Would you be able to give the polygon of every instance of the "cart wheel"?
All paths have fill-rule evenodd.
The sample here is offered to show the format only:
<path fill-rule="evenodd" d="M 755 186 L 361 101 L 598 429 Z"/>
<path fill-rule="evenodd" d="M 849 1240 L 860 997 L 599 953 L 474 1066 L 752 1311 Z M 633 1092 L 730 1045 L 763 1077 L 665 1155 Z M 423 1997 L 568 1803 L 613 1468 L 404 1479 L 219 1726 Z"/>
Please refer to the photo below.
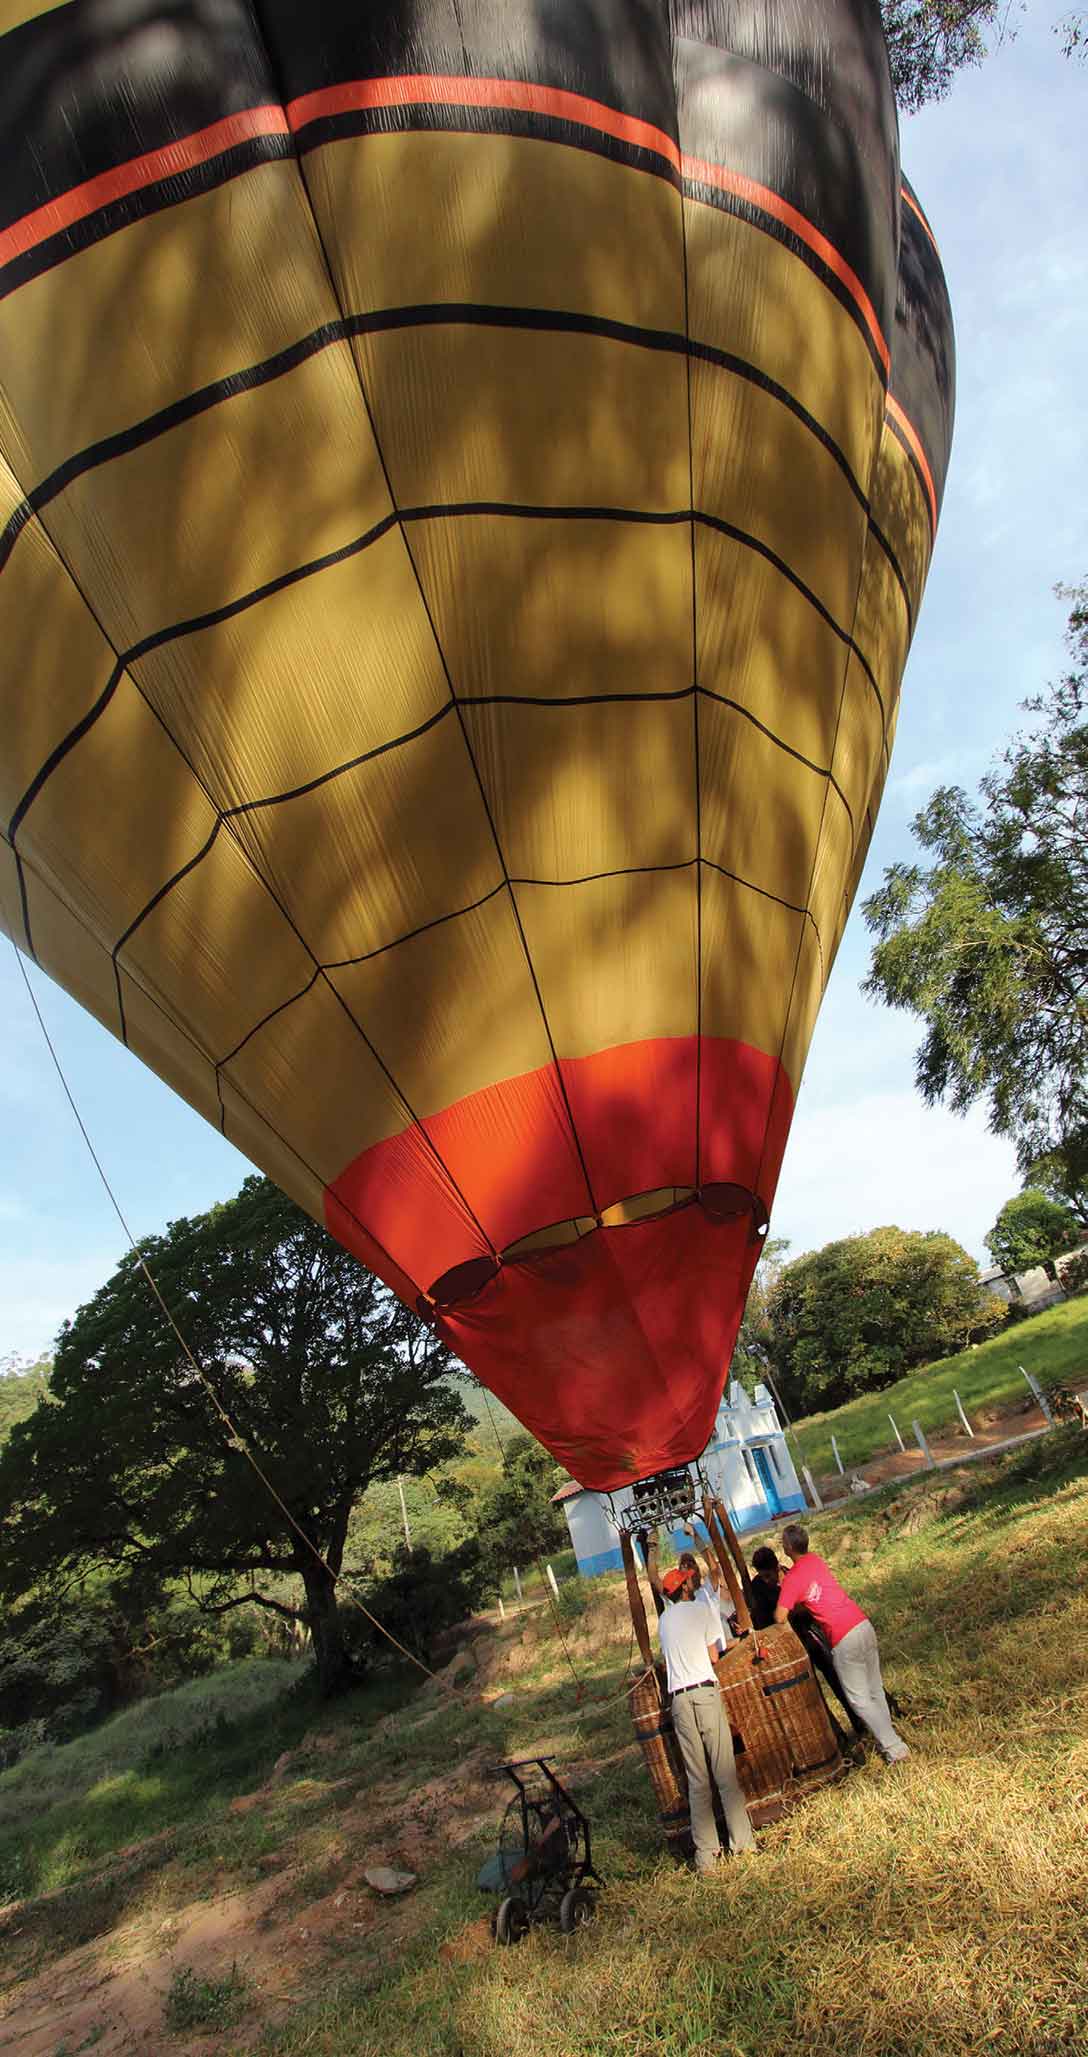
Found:
<path fill-rule="evenodd" d="M 567 1891 L 561 1900 L 559 1914 L 560 1929 L 565 1934 L 571 1934 L 587 1924 L 593 1917 L 596 1907 L 596 1897 L 593 1891 L 583 1886 L 576 1886 Z"/>
<path fill-rule="evenodd" d="M 497 1912 L 495 1931 L 497 1943 L 506 1946 L 515 1944 L 523 1938 L 529 1928 L 529 1913 L 524 1901 L 516 1896 L 509 1896 L 501 1902 Z"/>

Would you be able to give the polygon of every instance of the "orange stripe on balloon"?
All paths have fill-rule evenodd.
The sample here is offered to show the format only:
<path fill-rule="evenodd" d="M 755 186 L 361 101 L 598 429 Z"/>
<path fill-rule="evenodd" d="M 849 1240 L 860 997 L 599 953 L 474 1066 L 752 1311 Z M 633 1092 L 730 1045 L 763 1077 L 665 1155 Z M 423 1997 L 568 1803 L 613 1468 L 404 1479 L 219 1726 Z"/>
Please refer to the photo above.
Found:
<path fill-rule="evenodd" d="M 940 255 L 934 234 L 923 211 L 906 187 L 901 187 L 901 198 L 911 210 L 921 225 L 939 259 Z"/>
<path fill-rule="evenodd" d="M 744 175 L 729 171 L 705 160 L 685 156 L 681 159 L 684 178 L 730 193 L 778 220 L 810 248 L 844 285 L 859 310 L 872 338 L 885 373 L 890 369 L 890 353 L 873 306 L 858 276 L 829 240 L 797 210 L 776 193 Z"/>
<path fill-rule="evenodd" d="M 287 114 L 293 133 L 310 123 L 350 112 L 417 105 L 452 105 L 500 108 L 538 115 L 587 127 L 663 157 L 679 171 L 681 155 L 675 141 L 658 128 L 575 92 L 525 82 L 460 76 L 419 74 L 362 80 L 314 91 L 288 103 Z"/>
<path fill-rule="evenodd" d="M 280 106 L 262 106 L 240 112 L 149 153 L 136 157 L 67 191 L 0 232 L 0 267 L 114 202 L 169 177 L 177 177 L 255 137 L 289 134 L 285 112 Z"/>
<path fill-rule="evenodd" d="M 263 106 L 241 112 L 100 175 L 54 199 L 0 233 L 0 267 L 109 204 L 168 177 L 180 175 L 260 135 L 295 135 L 313 122 L 352 112 L 417 105 L 459 105 L 518 111 L 578 125 L 657 155 L 688 179 L 734 195 L 788 227 L 839 279 L 857 306 L 887 374 L 891 356 L 871 302 L 855 272 L 824 234 L 779 195 L 747 176 L 683 154 L 665 131 L 585 96 L 562 89 L 503 79 L 417 74 L 397 77 L 359 80 L 296 97 L 286 108 Z"/>
<path fill-rule="evenodd" d="M 916 430 L 898 402 L 889 392 L 886 403 L 887 415 L 895 424 L 917 463 L 925 485 L 934 532 L 937 526 L 938 515 L 936 491 L 930 467 L 921 441 Z"/>

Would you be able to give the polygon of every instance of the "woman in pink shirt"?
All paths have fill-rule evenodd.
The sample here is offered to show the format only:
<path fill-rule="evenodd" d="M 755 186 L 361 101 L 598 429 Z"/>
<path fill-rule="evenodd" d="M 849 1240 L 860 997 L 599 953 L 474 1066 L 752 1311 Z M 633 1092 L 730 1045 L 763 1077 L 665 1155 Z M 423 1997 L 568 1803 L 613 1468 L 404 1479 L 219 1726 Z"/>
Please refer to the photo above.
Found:
<path fill-rule="evenodd" d="M 835 1668 L 847 1700 L 874 1737 L 886 1762 L 900 1762 L 911 1754 L 894 1729 L 882 1681 L 877 1638 L 870 1620 L 840 1585 L 824 1559 L 809 1551 L 807 1531 L 795 1523 L 785 1527 L 780 1540 L 792 1564 L 780 1587 L 775 1618 L 780 1624 L 787 1621 L 790 1608 L 802 1602 L 827 1635 Z"/>

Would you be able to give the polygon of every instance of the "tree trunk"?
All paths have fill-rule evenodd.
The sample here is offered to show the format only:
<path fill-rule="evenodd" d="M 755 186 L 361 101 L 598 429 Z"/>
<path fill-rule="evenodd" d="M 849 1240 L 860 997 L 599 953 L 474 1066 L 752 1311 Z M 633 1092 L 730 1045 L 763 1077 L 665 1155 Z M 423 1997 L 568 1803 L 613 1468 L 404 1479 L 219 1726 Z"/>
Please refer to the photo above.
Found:
<path fill-rule="evenodd" d="M 312 1639 L 321 1696 L 328 1699 L 346 1688 L 351 1681 L 351 1667 L 344 1646 L 335 1582 L 323 1566 L 311 1561 L 302 1571 L 306 1595 L 306 1616 Z"/>

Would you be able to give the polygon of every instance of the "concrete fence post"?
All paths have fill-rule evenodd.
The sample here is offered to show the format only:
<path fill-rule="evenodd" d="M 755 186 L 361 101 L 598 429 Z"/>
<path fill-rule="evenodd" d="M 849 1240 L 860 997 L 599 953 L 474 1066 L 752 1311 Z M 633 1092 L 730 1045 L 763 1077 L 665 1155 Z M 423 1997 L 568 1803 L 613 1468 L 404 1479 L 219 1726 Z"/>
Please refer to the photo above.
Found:
<path fill-rule="evenodd" d="M 832 1433 L 831 1442 L 833 1451 L 839 1474 L 843 1476 L 845 1468 L 838 1448 L 836 1437 Z"/>
<path fill-rule="evenodd" d="M 500 1621 L 505 1621 L 506 1617 L 504 1602 L 501 1593 L 498 1598 L 498 1609 L 500 1617 Z"/>
<path fill-rule="evenodd" d="M 1018 1367 L 1025 1379 L 1041 1410 L 1049 1426 L 1055 1427 L 1055 1419 L 1046 1396 L 1034 1376 L 1022 1366 Z"/>
<path fill-rule="evenodd" d="M 823 1502 L 815 1483 L 811 1471 L 808 1466 L 802 1465 L 802 1472 L 813 1506 L 818 1510 L 822 1510 Z"/>
<path fill-rule="evenodd" d="M 899 1448 L 901 1452 L 905 1452 L 905 1446 L 897 1424 L 893 1416 L 889 1412 L 888 1417 L 891 1424 Z"/>
<path fill-rule="evenodd" d="M 513 1568 L 513 1576 L 516 1594 L 518 1602 L 521 1603 L 523 1598 L 520 1573 L 517 1567 Z"/>
<path fill-rule="evenodd" d="M 557 1602 L 559 1598 L 559 1587 L 552 1567 L 549 1561 L 545 1567 L 546 1573 L 551 1589 L 554 1598 Z"/>
<path fill-rule="evenodd" d="M 961 1422 L 967 1435 L 973 1439 L 975 1433 L 967 1417 L 957 1390 L 953 1388 L 953 1394 Z"/>
<path fill-rule="evenodd" d="M 915 1418 L 912 1422 L 912 1427 L 927 1468 L 934 1468 L 934 1462 L 923 1431 L 919 1422 Z"/>

